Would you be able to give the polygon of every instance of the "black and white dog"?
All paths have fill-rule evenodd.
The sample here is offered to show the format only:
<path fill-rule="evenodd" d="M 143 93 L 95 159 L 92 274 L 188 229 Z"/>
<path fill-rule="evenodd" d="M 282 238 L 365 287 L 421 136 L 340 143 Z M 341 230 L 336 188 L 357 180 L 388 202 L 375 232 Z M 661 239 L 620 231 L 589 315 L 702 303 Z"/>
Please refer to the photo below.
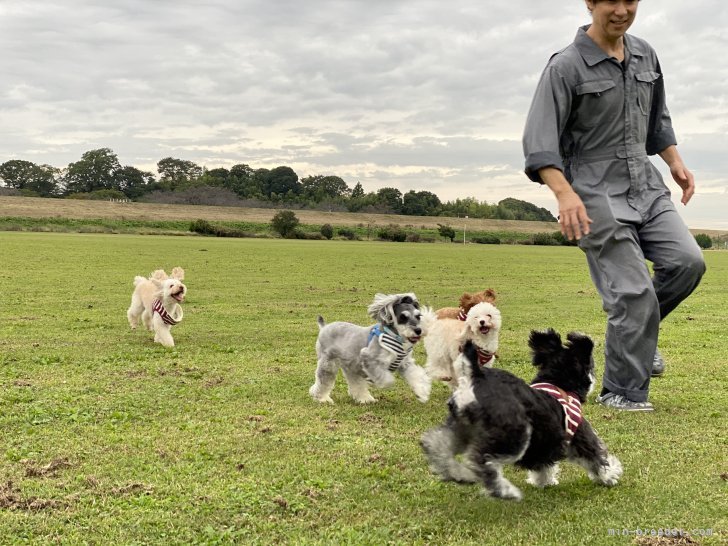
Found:
<path fill-rule="evenodd" d="M 425 403 L 430 397 L 431 381 L 425 370 L 416 364 L 412 355 L 413 347 L 425 333 L 418 301 L 414 293 L 404 293 L 391 295 L 377 294 L 368 309 L 368 315 L 378 322 L 371 326 L 362 327 L 348 322 L 337 322 L 326 324 L 322 317 L 318 316 L 319 333 L 316 345 L 318 360 L 314 383 L 308 391 L 316 401 L 334 403 L 330 396 L 340 366 L 348 385 L 348 392 L 355 401 L 363 404 L 377 401 L 369 392 L 370 384 L 383 389 L 394 384 L 394 371 L 404 378 L 420 401 Z"/>
<path fill-rule="evenodd" d="M 606 486 L 616 485 L 622 473 L 622 465 L 616 457 L 608 453 L 607 448 L 581 413 L 581 407 L 593 385 L 593 343 L 589 337 L 575 333 L 568 334 L 566 347 L 553 329 L 545 332 L 532 331 L 528 342 L 533 354 L 533 364 L 539 369 L 531 386 L 509 372 L 500 369 L 479 367 L 476 347 L 469 341 L 455 362 L 459 384 L 448 401 L 449 415 L 444 425 L 426 432 L 422 437 L 421 443 L 429 462 L 431 470 L 446 480 L 468 483 L 481 482 L 491 497 L 521 500 L 521 491 L 502 475 L 503 464 L 514 464 L 529 471 L 528 483 L 540 487 L 558 484 L 558 462 L 567 459 L 584 467 L 592 480 Z M 463 454 L 463 463 L 455 459 L 457 454 Z"/>

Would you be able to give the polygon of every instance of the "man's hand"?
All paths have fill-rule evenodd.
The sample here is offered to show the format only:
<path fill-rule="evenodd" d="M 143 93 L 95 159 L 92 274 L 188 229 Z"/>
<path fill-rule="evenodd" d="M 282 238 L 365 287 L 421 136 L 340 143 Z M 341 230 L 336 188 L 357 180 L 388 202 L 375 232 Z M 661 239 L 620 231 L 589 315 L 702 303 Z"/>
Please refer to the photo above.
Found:
<path fill-rule="evenodd" d="M 592 222 L 581 199 L 574 191 L 570 189 L 556 194 L 559 207 L 559 222 L 561 226 L 561 232 L 568 240 L 580 240 L 582 236 L 588 235 L 590 231 L 590 225 Z"/>
<path fill-rule="evenodd" d="M 676 183 L 682 188 L 683 192 L 681 201 L 685 206 L 689 202 L 695 192 L 695 184 L 693 175 L 686 167 L 675 145 L 671 145 L 658 154 L 668 166 L 672 176 Z"/>
<path fill-rule="evenodd" d="M 695 192 L 695 184 L 693 175 L 681 161 L 674 164 L 670 165 L 670 171 L 673 178 L 678 185 L 682 188 L 683 192 L 681 201 L 685 206 L 690 200 Z"/>
<path fill-rule="evenodd" d="M 581 199 L 574 191 L 564 176 L 561 170 L 551 167 L 547 167 L 539 170 L 539 174 L 544 183 L 551 189 L 557 199 L 559 207 L 559 221 L 561 228 L 561 233 L 569 240 L 579 240 L 590 232 L 590 226 L 592 222 Z"/>

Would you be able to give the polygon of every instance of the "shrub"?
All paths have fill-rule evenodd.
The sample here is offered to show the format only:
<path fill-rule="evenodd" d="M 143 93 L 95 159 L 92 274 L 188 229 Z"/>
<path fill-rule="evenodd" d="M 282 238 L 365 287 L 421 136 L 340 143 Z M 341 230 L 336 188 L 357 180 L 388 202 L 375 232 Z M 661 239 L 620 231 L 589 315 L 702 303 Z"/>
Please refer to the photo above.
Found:
<path fill-rule="evenodd" d="M 695 239 L 700 248 L 704 249 L 708 249 L 712 247 L 712 240 L 710 236 L 706 234 L 702 233 L 695 235 Z"/>
<path fill-rule="evenodd" d="M 320 231 L 321 235 L 322 235 L 328 240 L 332 239 L 334 232 L 333 227 L 329 224 L 328 223 L 321 226 Z"/>
<path fill-rule="evenodd" d="M 483 236 L 473 237 L 471 240 L 472 242 L 480 244 L 501 244 L 501 240 L 496 236 L 491 234 L 487 234 Z"/>
<path fill-rule="evenodd" d="M 415 232 L 410 232 L 412 233 L 407 234 L 406 239 L 407 242 L 421 242 L 421 236 L 419 233 Z"/>
<path fill-rule="evenodd" d="M 448 225 L 438 224 L 438 231 L 440 235 L 445 238 L 449 238 L 452 243 L 456 235 L 455 229 Z"/>
<path fill-rule="evenodd" d="M 190 231 L 204 235 L 210 235 L 220 237 L 234 237 L 239 238 L 248 237 L 249 234 L 237 229 L 214 225 L 207 221 L 202 219 L 199 219 L 192 222 L 189 229 Z"/>
<path fill-rule="evenodd" d="M 565 237 L 560 231 L 557 231 L 552 234 L 552 238 L 559 244 L 565 246 L 576 246 L 578 241 L 574 240 L 570 240 Z"/>
<path fill-rule="evenodd" d="M 271 223 L 273 230 L 280 234 L 282 237 L 287 238 L 295 237 L 294 232 L 299 224 L 299 220 L 293 212 L 289 210 L 281 210 L 272 219 Z"/>
<path fill-rule="evenodd" d="M 349 240 L 354 240 L 359 239 L 357 235 L 352 229 L 348 228 L 339 228 L 337 231 L 338 235 Z"/>
<path fill-rule="evenodd" d="M 407 233 L 400 227 L 398 225 L 390 224 L 391 225 L 378 229 L 377 235 L 379 239 L 397 242 L 404 242 L 407 237 Z"/>
<path fill-rule="evenodd" d="M 532 242 L 534 245 L 547 246 L 554 246 L 562 244 L 557 240 L 555 239 L 552 233 L 537 233 L 532 236 Z"/>
<path fill-rule="evenodd" d="M 191 223 L 189 230 L 196 233 L 208 235 L 214 235 L 214 228 L 211 223 L 203 219 L 197 219 Z"/>
<path fill-rule="evenodd" d="M 88 200 L 107 200 L 111 199 L 126 200 L 127 196 L 120 191 L 111 189 L 102 189 L 84 193 L 73 193 L 66 196 L 67 199 Z"/>
<path fill-rule="evenodd" d="M 299 229 L 295 229 L 289 236 L 288 238 L 303 240 L 323 240 L 324 236 L 320 233 L 316 232 L 306 232 Z"/>

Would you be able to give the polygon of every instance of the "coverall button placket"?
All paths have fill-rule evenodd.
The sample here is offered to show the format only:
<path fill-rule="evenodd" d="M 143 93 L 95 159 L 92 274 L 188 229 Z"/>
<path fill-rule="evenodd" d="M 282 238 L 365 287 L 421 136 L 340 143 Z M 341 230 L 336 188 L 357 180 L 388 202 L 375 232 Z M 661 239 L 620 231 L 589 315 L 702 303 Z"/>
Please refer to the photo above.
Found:
<path fill-rule="evenodd" d="M 635 67 L 638 59 L 627 51 L 628 59 L 624 67 L 620 64 L 624 89 L 624 133 L 623 137 L 625 148 L 625 155 L 630 184 L 630 189 L 627 196 L 627 203 L 642 215 L 644 207 L 640 206 L 645 189 L 640 182 L 639 159 L 632 156 L 634 145 L 639 142 L 634 133 L 639 131 L 639 124 L 640 120 L 636 118 L 638 105 L 636 100 L 637 92 L 635 85 Z"/>

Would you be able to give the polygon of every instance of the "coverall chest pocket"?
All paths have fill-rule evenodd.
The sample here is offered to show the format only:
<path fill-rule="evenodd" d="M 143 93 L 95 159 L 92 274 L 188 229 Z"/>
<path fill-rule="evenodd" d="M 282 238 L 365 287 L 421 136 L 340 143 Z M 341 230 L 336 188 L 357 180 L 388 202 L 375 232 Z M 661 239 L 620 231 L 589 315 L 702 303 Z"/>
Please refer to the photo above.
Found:
<path fill-rule="evenodd" d="M 654 86 L 657 81 L 661 76 L 658 72 L 651 71 L 644 72 L 635 74 L 637 91 L 637 96 L 638 104 L 643 115 L 648 116 L 651 109 L 652 97 Z"/>
<path fill-rule="evenodd" d="M 581 124 L 583 127 L 590 128 L 596 125 L 607 116 L 610 116 L 613 109 L 618 101 L 616 90 L 616 83 L 610 79 L 604 79 L 585 82 L 577 85 L 575 89 L 578 101 L 577 114 L 577 123 Z"/>

